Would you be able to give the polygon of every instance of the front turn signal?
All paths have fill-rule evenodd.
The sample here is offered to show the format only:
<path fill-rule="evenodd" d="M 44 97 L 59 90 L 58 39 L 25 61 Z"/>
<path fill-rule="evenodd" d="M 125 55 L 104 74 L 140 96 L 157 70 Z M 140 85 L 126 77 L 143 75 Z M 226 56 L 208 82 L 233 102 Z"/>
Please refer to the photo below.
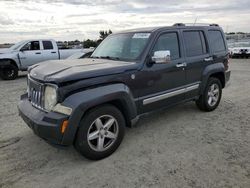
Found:
<path fill-rule="evenodd" d="M 68 125 L 68 120 L 64 120 L 61 126 L 61 133 L 63 134 L 65 131 Z"/>

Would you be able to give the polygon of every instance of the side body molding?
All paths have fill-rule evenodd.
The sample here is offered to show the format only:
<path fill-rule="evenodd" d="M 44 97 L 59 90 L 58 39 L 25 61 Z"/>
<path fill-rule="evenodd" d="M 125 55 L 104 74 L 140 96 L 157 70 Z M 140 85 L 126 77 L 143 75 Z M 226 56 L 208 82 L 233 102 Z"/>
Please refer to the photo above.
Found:
<path fill-rule="evenodd" d="M 72 113 L 69 119 L 69 124 L 65 133 L 62 140 L 62 144 L 65 145 L 72 144 L 81 119 L 88 109 L 95 106 L 113 101 L 119 101 L 122 105 L 126 112 L 126 114 L 129 120 L 134 119 L 137 115 L 137 111 L 133 96 L 129 89 L 125 84 L 118 84 L 106 85 L 91 89 L 89 89 L 73 94 L 66 98 L 62 104 L 68 107 L 72 108 Z"/>

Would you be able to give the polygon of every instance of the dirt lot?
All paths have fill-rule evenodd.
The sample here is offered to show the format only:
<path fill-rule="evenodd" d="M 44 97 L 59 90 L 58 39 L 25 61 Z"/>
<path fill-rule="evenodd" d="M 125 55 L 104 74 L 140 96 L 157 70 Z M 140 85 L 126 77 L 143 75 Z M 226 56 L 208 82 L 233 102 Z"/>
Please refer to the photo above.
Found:
<path fill-rule="evenodd" d="M 220 187 L 231 188 L 250 188 L 250 60 L 235 60 L 231 64 L 232 75 L 231 80 L 231 85 L 225 89 L 221 103 L 216 111 L 208 113 L 201 112 L 196 108 L 195 104 L 191 102 L 160 112 L 155 113 L 141 119 L 135 128 L 127 130 L 125 138 L 119 149 L 110 157 L 97 162 L 89 161 L 79 155 L 72 147 L 62 150 L 53 147 L 34 135 L 18 115 L 16 107 L 20 96 L 26 89 L 25 75 L 14 81 L 0 81 L 0 187 L 23 187 L 27 188 L 40 187 L 96 187 L 152 187 L 191 188 L 205 187 L 216 188 Z"/>

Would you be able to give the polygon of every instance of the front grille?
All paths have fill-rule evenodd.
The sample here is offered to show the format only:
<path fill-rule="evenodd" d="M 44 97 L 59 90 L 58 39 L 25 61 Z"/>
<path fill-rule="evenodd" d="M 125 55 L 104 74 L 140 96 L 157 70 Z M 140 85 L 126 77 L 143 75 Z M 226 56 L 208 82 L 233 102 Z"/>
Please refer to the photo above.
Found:
<path fill-rule="evenodd" d="M 38 82 L 34 80 L 29 77 L 28 78 L 28 97 L 30 101 L 33 106 L 40 109 L 44 109 L 44 84 Z"/>

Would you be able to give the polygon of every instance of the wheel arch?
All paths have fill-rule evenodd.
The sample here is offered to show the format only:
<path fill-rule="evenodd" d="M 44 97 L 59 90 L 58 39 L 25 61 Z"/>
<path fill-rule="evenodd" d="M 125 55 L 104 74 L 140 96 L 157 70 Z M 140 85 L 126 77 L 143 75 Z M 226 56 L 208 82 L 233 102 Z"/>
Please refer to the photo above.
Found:
<path fill-rule="evenodd" d="M 212 77 L 218 78 L 221 81 L 223 89 L 225 86 L 225 68 L 223 63 L 215 63 L 210 65 L 205 68 L 202 74 L 202 80 L 200 93 L 202 94 L 204 90 L 205 89 L 209 78 Z"/>
<path fill-rule="evenodd" d="M 5 66 L 10 65 L 10 64 L 15 66 L 19 69 L 18 63 L 13 59 L 9 58 L 3 58 L 5 59 L 0 59 L 1 64 L 0 62 L 0 64 L 1 68 Z"/>
<path fill-rule="evenodd" d="M 208 77 L 213 77 L 219 79 L 222 85 L 222 88 L 226 87 L 225 86 L 225 76 L 223 72 L 217 72 L 212 74 Z"/>
<path fill-rule="evenodd" d="M 131 120 L 137 116 L 137 111 L 133 96 L 129 89 L 126 85 L 122 84 L 114 84 L 100 87 L 87 90 L 74 94 L 68 97 L 62 104 L 70 107 L 73 109 L 72 113 L 69 119 L 69 124 L 68 129 L 63 137 L 62 144 L 68 145 L 72 144 L 75 138 L 81 120 L 88 111 L 98 106 L 102 105 L 109 104 L 113 105 L 119 109 L 124 116 L 127 126 L 131 126 Z"/>

